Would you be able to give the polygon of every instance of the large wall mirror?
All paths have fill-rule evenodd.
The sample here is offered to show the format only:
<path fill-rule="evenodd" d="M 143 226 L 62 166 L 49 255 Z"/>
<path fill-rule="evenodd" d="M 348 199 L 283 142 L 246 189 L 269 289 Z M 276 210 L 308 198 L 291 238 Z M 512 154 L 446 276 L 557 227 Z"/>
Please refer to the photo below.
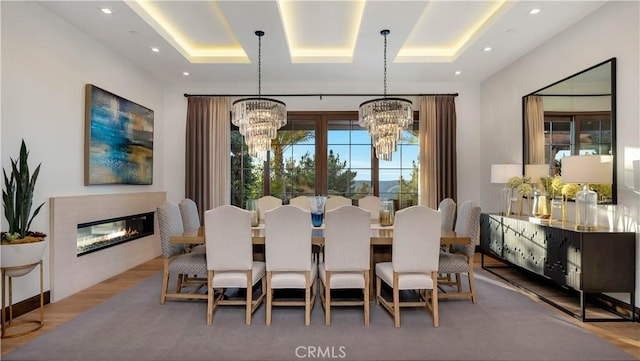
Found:
<path fill-rule="evenodd" d="M 614 156 L 612 183 L 605 193 L 602 203 L 616 203 L 616 168 L 615 163 L 616 111 L 616 59 L 612 58 L 524 96 L 523 101 L 523 164 L 548 164 L 550 168 L 550 175 L 559 175 L 563 156 L 594 154 Z"/>

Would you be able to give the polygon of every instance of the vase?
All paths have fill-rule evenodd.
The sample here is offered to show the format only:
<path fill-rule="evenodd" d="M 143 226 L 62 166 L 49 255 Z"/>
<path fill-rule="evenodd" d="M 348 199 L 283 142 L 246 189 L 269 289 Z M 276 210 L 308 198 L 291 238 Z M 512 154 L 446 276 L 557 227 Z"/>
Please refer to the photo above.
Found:
<path fill-rule="evenodd" d="M 534 191 L 533 196 L 533 202 L 531 214 L 536 218 L 547 219 L 550 217 L 550 209 L 548 197 L 546 191 L 538 189 Z"/>
<path fill-rule="evenodd" d="M 19 277 L 27 274 L 32 271 L 43 257 L 47 243 L 46 239 L 38 242 L 6 244 L 1 245 L 1 268 L 13 268 L 6 271 L 6 276 L 13 277 Z"/>

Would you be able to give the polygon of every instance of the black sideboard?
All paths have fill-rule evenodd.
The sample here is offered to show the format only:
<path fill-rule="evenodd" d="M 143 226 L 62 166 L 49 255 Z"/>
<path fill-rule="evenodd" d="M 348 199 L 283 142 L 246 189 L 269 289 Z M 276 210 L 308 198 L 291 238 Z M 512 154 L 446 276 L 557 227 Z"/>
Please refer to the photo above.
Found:
<path fill-rule="evenodd" d="M 636 248 L 635 233 L 604 229 L 593 231 L 576 230 L 573 224 L 556 222 L 549 223 L 530 221 L 529 217 L 505 216 L 489 214 L 481 214 L 480 241 L 482 253 L 482 267 L 495 274 L 484 262 L 484 256 L 489 255 L 511 265 L 552 281 L 556 284 L 578 291 L 580 295 L 580 314 L 578 315 L 546 299 L 544 300 L 583 321 L 611 321 L 611 319 L 589 319 L 585 317 L 585 294 L 592 293 L 614 292 L 629 293 L 631 310 L 635 310 L 635 266 Z M 631 312 L 630 320 L 635 320 L 635 312 Z"/>

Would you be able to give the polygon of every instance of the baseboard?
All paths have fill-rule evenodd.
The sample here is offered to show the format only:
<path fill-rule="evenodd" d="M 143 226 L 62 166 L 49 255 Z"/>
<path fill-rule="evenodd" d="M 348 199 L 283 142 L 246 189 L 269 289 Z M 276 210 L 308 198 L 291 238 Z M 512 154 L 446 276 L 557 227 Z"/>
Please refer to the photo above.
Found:
<path fill-rule="evenodd" d="M 19 302 L 13 305 L 12 310 L 14 319 L 29 312 L 33 310 L 39 309 L 40 305 L 40 298 L 39 294 Z M 44 299 L 44 303 L 45 305 L 50 303 L 50 291 L 46 291 L 43 293 Z M 4 308 L 5 323 L 9 318 L 9 310 L 8 306 Z"/>

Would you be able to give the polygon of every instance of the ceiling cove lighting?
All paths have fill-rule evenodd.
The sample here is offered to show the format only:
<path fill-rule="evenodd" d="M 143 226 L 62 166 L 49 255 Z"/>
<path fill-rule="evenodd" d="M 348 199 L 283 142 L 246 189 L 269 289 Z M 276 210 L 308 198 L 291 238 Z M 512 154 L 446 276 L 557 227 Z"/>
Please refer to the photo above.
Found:
<path fill-rule="evenodd" d="M 254 33 L 258 38 L 258 97 L 240 99 L 233 102 L 232 107 L 232 123 L 239 127 L 239 132 L 243 135 L 248 148 L 248 154 L 251 156 L 266 159 L 266 152 L 270 150 L 271 146 L 271 142 L 276 136 L 277 130 L 287 123 L 286 112 L 286 103 L 277 100 L 261 97 L 261 39 L 265 32 L 259 30 Z"/>
<path fill-rule="evenodd" d="M 379 33 L 384 36 L 384 93 L 383 98 L 370 100 L 360 104 L 359 111 L 359 125 L 367 129 L 372 141 L 377 158 L 388 161 L 392 161 L 392 153 L 397 150 L 397 142 L 401 139 L 403 129 L 408 127 L 413 121 L 412 102 L 406 99 L 398 98 L 387 98 L 387 36 L 391 31 L 385 29 Z"/>

